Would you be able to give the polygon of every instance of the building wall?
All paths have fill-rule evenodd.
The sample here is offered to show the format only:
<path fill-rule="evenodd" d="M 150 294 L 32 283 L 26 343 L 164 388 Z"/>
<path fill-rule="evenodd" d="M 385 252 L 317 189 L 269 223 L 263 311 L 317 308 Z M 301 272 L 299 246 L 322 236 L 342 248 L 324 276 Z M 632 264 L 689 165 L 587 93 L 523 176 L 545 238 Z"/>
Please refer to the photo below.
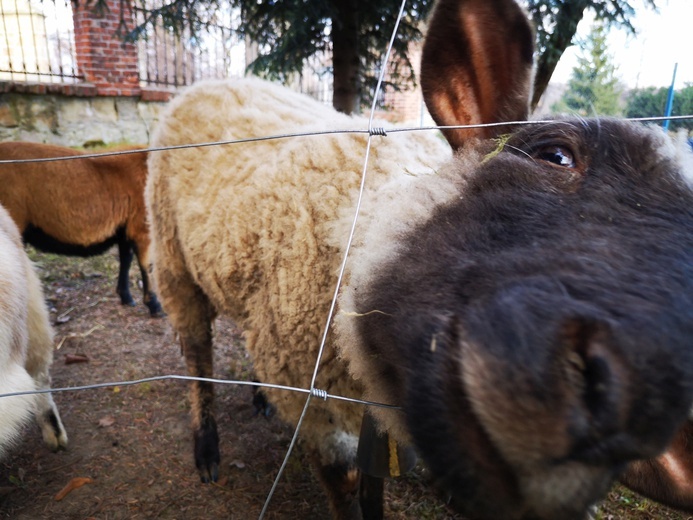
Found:
<path fill-rule="evenodd" d="M 81 97 L 47 93 L 41 94 L 12 92 L 0 94 L 0 141 L 25 141 L 42 142 L 74 147 L 109 144 L 138 144 L 147 145 L 152 131 L 158 120 L 160 112 L 165 105 L 163 101 L 144 101 L 139 97 L 116 96 Z"/>
<path fill-rule="evenodd" d="M 83 146 L 92 143 L 119 143 L 147 144 L 154 124 L 163 105 L 173 95 L 171 90 L 141 87 L 138 70 L 138 52 L 135 44 L 122 42 L 118 32 L 121 7 L 128 9 L 128 3 L 117 0 L 106 0 L 108 8 L 102 11 L 95 11 L 91 2 L 74 2 L 72 16 L 75 32 L 74 50 L 79 79 L 57 83 L 41 82 L 40 77 L 0 78 L 0 141 L 22 140 L 51 143 L 69 146 Z M 31 34 L 29 22 L 16 26 L 26 34 Z M 31 38 L 31 44 L 35 41 L 45 43 L 45 34 L 40 38 Z M 127 11 L 124 20 L 132 19 L 131 12 Z M 28 11 L 28 0 L 18 0 L 27 4 Z"/>

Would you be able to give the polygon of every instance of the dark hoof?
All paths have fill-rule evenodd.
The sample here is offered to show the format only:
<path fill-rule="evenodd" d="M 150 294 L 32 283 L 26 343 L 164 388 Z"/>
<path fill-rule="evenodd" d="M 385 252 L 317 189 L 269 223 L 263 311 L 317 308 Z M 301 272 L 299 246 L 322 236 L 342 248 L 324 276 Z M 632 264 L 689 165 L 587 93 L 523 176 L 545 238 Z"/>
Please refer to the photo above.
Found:
<path fill-rule="evenodd" d="M 126 296 L 122 296 L 121 294 L 121 304 L 125 306 L 129 306 L 133 307 L 136 306 L 136 303 L 132 297 L 128 295 Z"/>
<path fill-rule="evenodd" d="M 144 304 L 148 307 L 151 317 L 158 318 L 165 317 L 166 315 L 157 299 L 152 299 Z"/>
<path fill-rule="evenodd" d="M 271 416 L 272 412 L 272 407 L 266 397 L 264 392 L 260 389 L 256 387 L 253 387 L 253 398 L 252 402 L 255 410 L 253 414 L 253 417 L 260 415 L 267 418 Z"/>
<path fill-rule="evenodd" d="M 151 311 L 150 309 L 150 317 L 155 318 L 162 318 L 166 317 L 166 313 L 161 309 L 160 309 L 156 311 Z"/>
<path fill-rule="evenodd" d="M 204 471 L 200 470 L 200 474 L 201 482 L 205 484 L 214 483 L 218 481 L 218 471 L 219 467 L 217 463 L 213 463 L 210 467 L 204 469 Z"/>
<path fill-rule="evenodd" d="M 216 425 L 213 419 L 206 425 L 194 432 L 194 453 L 196 465 L 203 483 L 217 482 L 219 471 L 220 455 L 218 446 L 219 440 Z"/>

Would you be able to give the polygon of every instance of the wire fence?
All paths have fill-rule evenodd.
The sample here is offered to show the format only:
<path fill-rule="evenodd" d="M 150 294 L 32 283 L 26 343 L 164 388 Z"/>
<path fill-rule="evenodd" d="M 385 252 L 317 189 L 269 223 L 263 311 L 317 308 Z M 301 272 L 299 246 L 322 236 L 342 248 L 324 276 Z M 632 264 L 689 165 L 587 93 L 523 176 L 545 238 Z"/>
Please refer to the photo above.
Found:
<path fill-rule="evenodd" d="M 285 456 L 259 515 L 260 520 L 265 517 L 275 491 L 281 479 L 297 441 L 303 421 L 313 397 L 324 399 L 336 399 L 358 403 L 367 406 L 394 406 L 383 403 L 378 403 L 329 394 L 324 390 L 315 386 L 330 327 L 336 307 L 339 291 L 345 271 L 351 245 L 356 228 L 367 175 L 368 161 L 373 137 L 378 136 L 387 136 L 386 130 L 372 127 L 378 99 L 378 92 L 382 84 L 385 67 L 383 65 L 376 89 L 367 129 L 355 132 L 368 134 L 364 158 L 358 197 L 348 240 L 343 257 L 328 314 L 326 318 L 321 341 L 312 374 L 310 388 L 300 388 L 280 386 L 269 383 L 198 378 L 178 375 L 165 375 L 130 381 L 106 382 L 88 385 L 49 389 L 32 392 L 22 392 L 7 394 L 1 394 L 0 398 L 37 393 L 80 391 L 105 387 L 133 385 L 154 381 L 170 379 L 199 380 L 221 384 L 246 385 L 269 388 L 274 388 L 307 394 L 303 410 L 294 430 L 294 434 L 288 447 Z M 343 133 L 345 131 L 336 130 L 328 132 L 317 132 L 310 134 L 290 134 L 232 141 L 180 146 L 155 149 L 151 148 L 146 151 L 152 152 L 168 149 L 186 148 L 192 146 L 210 146 L 273 139 L 295 138 L 301 136 Z M 401 6 L 383 63 L 388 62 L 393 42 L 407 1 L 402 0 Z M 113 155 L 113 153 L 82 155 L 61 159 L 66 160 L 77 160 L 96 156 Z M 19 161 L 0 161 L 5 164 Z"/>
<path fill-rule="evenodd" d="M 128 150 L 70 156 L 64 157 L 15 160 L 0 160 L 0 164 L 12 164 L 32 162 L 65 161 L 147 152 L 155 153 L 166 150 L 173 150 L 198 147 L 221 146 L 252 142 L 348 133 L 368 135 L 360 186 L 349 238 L 340 269 L 335 289 L 316 361 L 310 386 L 305 388 L 273 384 L 269 382 L 195 377 L 177 374 L 168 374 L 130 380 L 108 381 L 93 384 L 0 394 L 0 398 L 45 393 L 57 393 L 92 390 L 101 388 L 131 386 L 166 380 L 187 381 L 201 381 L 221 385 L 233 385 L 274 389 L 305 394 L 306 398 L 304 409 L 295 429 L 284 459 L 270 490 L 259 517 L 261 520 L 267 513 L 271 499 L 283 474 L 299 435 L 304 416 L 313 398 L 326 400 L 331 399 L 358 404 L 368 407 L 372 406 L 398 409 L 391 404 L 370 401 L 332 394 L 315 386 L 322 354 L 336 306 L 337 298 L 359 214 L 361 198 L 367 177 L 368 157 L 372 138 L 386 138 L 390 134 L 419 131 L 435 131 L 447 129 L 464 129 L 514 125 L 542 125 L 556 121 L 549 120 L 521 121 L 472 125 L 411 127 L 405 128 L 394 127 L 390 128 L 374 127 L 372 116 L 369 120 L 369 127 L 359 130 L 337 130 L 293 133 L 236 140 L 195 143 L 165 147 L 153 147 L 142 150 Z M 631 118 L 630 121 L 647 122 L 661 122 L 668 119 L 673 120 L 693 119 L 693 114 L 683 116 L 638 118 Z"/>
<path fill-rule="evenodd" d="M 287 463 L 298 438 L 305 414 L 313 398 L 342 400 L 367 406 L 398 408 L 390 404 L 368 401 L 331 394 L 315 386 L 323 353 L 336 307 L 338 297 L 358 220 L 367 177 L 369 156 L 373 139 L 377 137 L 385 137 L 389 134 L 406 132 L 516 125 L 539 125 L 553 122 L 549 120 L 520 121 L 475 125 L 439 126 L 426 126 L 402 128 L 388 128 L 374 127 L 373 123 L 383 77 L 381 72 L 368 121 L 368 127 L 360 130 L 335 130 L 315 132 L 290 133 L 270 136 L 261 136 L 248 139 L 195 143 L 166 147 L 154 147 L 145 149 L 77 155 L 65 157 L 18 160 L 0 160 L 0 164 L 15 164 L 19 163 L 79 160 L 87 158 L 147 152 L 154 153 L 165 150 L 173 150 L 185 148 L 228 145 L 258 141 L 284 139 L 322 135 L 349 133 L 359 133 L 368 135 L 364 156 L 359 193 L 354 209 L 354 214 L 329 311 L 326 317 L 322 336 L 309 388 L 303 388 L 279 385 L 266 382 L 202 378 L 174 374 L 154 376 L 142 379 L 106 382 L 87 385 L 47 389 L 30 392 L 20 392 L 0 394 L 0 398 L 39 393 L 81 391 L 101 388 L 135 385 L 165 380 L 201 381 L 224 385 L 243 385 L 264 388 L 270 388 L 306 394 L 306 401 L 285 457 L 269 492 L 259 517 L 264 518 L 275 490 L 283 474 Z M 630 118 L 631 121 L 658 122 L 669 120 L 693 119 L 693 115 L 667 117 Z M 403 0 L 383 63 L 387 64 L 397 28 L 407 0 Z M 178 73 L 174 71 L 171 76 L 168 71 L 164 73 L 164 78 L 175 78 Z M 387 67 L 383 66 L 380 70 L 385 71 Z"/>

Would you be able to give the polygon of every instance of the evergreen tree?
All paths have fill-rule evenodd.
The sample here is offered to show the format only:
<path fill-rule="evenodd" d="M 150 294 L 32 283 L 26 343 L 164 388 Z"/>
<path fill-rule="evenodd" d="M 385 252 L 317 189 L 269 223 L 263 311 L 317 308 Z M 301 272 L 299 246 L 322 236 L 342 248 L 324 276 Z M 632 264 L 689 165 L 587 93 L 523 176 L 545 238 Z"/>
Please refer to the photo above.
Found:
<path fill-rule="evenodd" d="M 664 87 L 657 88 L 653 87 L 637 89 L 632 90 L 628 95 L 625 113 L 626 117 L 636 118 L 641 117 L 656 117 L 665 115 L 666 102 L 668 94 L 668 88 Z M 688 84 L 683 88 L 675 91 L 674 96 L 672 110 L 672 116 L 693 114 L 693 84 Z M 683 128 L 693 132 L 693 120 L 670 121 L 669 129 L 673 131 Z"/>
<path fill-rule="evenodd" d="M 573 70 L 567 89 L 560 102 L 551 108 L 555 111 L 560 112 L 569 111 L 583 116 L 598 115 L 618 115 L 622 113 L 620 99 L 622 91 L 616 73 L 616 67 L 613 63 L 613 59 L 607 51 L 606 39 L 607 31 L 604 25 L 600 23 L 595 25 L 589 36 L 581 46 L 581 53 L 578 57 L 578 64 Z"/>
<path fill-rule="evenodd" d="M 606 24 L 607 27 L 622 27 L 632 34 L 636 32 L 631 22 L 635 12 L 630 0 L 524 0 L 528 8 L 529 15 L 533 19 L 537 32 L 537 47 L 538 51 L 534 92 L 531 104 L 532 108 L 536 107 L 539 102 L 564 51 L 572 44 L 578 25 L 586 11 L 590 11 L 594 13 L 596 19 Z M 656 8 L 655 0 L 641 0 L 646 7 Z"/>
<path fill-rule="evenodd" d="M 135 5 L 145 13 L 145 24 L 159 22 L 175 31 L 185 24 L 194 31 L 200 31 L 213 17 L 216 9 L 240 8 L 243 13 L 243 34 L 259 44 L 260 54 L 250 68 L 256 73 L 281 79 L 294 72 L 301 72 L 307 58 L 319 52 L 331 52 L 334 78 L 334 105 L 338 110 L 349 113 L 360 108 L 361 96 L 373 86 L 382 55 L 401 4 L 399 0 L 171 0 L 156 8 L 146 8 L 144 0 L 122 0 Z M 537 69 L 532 105 L 536 106 L 549 81 L 562 54 L 571 44 L 579 22 L 586 11 L 592 11 L 599 20 L 634 32 L 631 20 L 635 13 L 630 0 L 518 0 L 526 6 L 537 30 Z M 398 88 L 411 83 L 414 79 L 407 52 L 409 43 L 421 39 L 421 24 L 428 15 L 435 0 L 408 0 L 388 70 L 393 80 L 391 87 Z M 141 25 L 131 30 L 128 37 L 135 39 L 146 34 Z M 104 0 L 74 0 L 99 6 Z M 647 6 L 654 7 L 656 0 L 643 0 Z"/>

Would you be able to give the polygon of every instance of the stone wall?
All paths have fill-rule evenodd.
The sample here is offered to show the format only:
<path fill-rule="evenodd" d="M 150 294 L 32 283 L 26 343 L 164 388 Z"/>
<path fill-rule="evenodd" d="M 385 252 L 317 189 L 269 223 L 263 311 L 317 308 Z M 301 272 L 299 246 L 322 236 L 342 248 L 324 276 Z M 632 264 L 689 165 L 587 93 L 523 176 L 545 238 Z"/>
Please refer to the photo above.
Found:
<path fill-rule="evenodd" d="M 31 83 L 26 81 L 0 80 L 0 141 L 26 140 L 79 147 L 113 143 L 147 144 L 161 109 L 172 94 L 170 90 L 141 86 L 138 73 L 138 54 L 135 44 L 121 41 L 118 31 L 121 23 L 127 23 L 133 19 L 129 3 L 118 0 L 104 0 L 106 9 L 95 10 L 91 2 L 72 2 L 75 40 L 75 59 L 79 74 L 77 78 L 66 77 L 64 83 Z M 28 31 L 29 25 L 21 30 Z"/>
<path fill-rule="evenodd" d="M 19 140 L 50 143 L 74 147 L 86 147 L 105 144 L 138 144 L 147 145 L 152 131 L 158 120 L 159 114 L 166 103 L 162 101 L 145 100 L 140 97 L 111 96 L 105 97 L 82 97 L 51 93 L 40 94 L 20 92 L 0 92 L 0 141 L 15 141 Z"/>

